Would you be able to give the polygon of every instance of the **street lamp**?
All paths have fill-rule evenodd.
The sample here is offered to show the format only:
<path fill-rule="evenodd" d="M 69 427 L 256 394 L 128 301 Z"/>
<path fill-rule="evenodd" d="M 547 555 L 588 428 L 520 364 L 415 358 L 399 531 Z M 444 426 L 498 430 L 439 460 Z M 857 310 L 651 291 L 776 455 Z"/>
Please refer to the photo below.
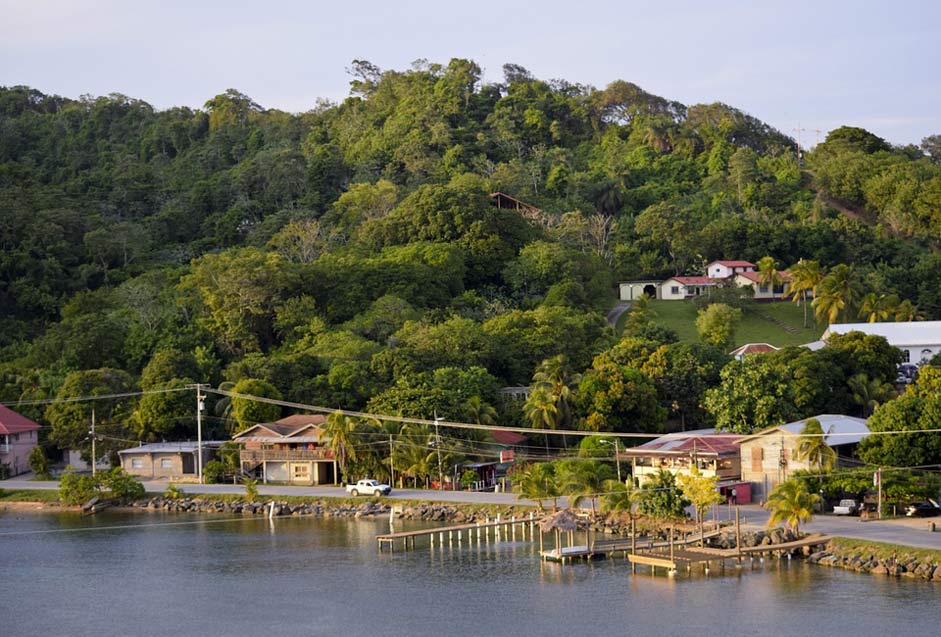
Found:
<path fill-rule="evenodd" d="M 613 442 L 609 440 L 599 440 L 600 444 L 607 445 L 613 445 L 616 463 L 617 471 L 617 476 L 618 482 L 622 481 L 621 467 L 620 460 L 618 455 L 619 451 L 618 439 L 616 437 Z"/>

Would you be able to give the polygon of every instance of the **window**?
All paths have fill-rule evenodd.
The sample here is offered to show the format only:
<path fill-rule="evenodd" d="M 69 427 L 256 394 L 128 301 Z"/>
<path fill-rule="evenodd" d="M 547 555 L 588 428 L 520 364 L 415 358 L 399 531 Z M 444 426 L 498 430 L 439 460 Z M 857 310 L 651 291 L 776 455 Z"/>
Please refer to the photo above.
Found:
<path fill-rule="evenodd" d="M 903 349 L 901 350 L 902 354 L 902 362 L 905 363 L 910 363 L 910 351 L 907 349 Z"/>
<path fill-rule="evenodd" d="M 161 468 L 166 469 L 170 469 L 174 466 L 173 465 L 172 459 L 166 458 L 162 459 L 161 458 L 160 464 Z"/>
<path fill-rule="evenodd" d="M 143 460 L 138 458 L 135 458 L 131 460 L 131 465 L 132 469 L 142 469 L 143 467 Z"/>
<path fill-rule="evenodd" d="M 760 285 L 759 288 L 759 293 L 766 294 L 768 291 L 769 287 L 766 285 Z"/>
<path fill-rule="evenodd" d="M 680 287 L 678 286 L 672 286 L 671 289 L 671 294 L 676 295 L 680 294 Z"/>
<path fill-rule="evenodd" d="M 927 348 L 926 348 L 921 351 L 921 360 L 923 363 L 928 361 L 932 356 L 932 350 Z"/>

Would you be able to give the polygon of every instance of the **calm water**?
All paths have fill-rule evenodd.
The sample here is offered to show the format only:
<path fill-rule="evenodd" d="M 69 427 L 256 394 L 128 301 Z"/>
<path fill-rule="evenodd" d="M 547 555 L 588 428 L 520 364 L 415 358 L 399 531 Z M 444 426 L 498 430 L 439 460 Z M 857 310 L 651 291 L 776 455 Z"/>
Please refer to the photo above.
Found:
<path fill-rule="evenodd" d="M 84 520 L 73 514 L 30 514 L 0 513 L 0 575 L 5 595 L 0 611 L 0 635 L 215 635 L 219 634 L 334 635 L 592 635 L 609 632 L 651 635 L 886 635 L 904 630 L 906 635 L 941 635 L 937 605 L 941 598 L 941 586 L 925 582 L 877 578 L 793 562 L 770 561 L 759 567 L 705 577 L 631 576 L 624 560 L 562 566 L 541 563 L 527 543 L 500 543 L 377 555 L 374 535 L 388 529 L 388 520 L 329 520 L 301 519 L 218 522 L 219 518 L 164 514 L 102 514 Z M 82 532 L 62 530 L 121 526 Z"/>

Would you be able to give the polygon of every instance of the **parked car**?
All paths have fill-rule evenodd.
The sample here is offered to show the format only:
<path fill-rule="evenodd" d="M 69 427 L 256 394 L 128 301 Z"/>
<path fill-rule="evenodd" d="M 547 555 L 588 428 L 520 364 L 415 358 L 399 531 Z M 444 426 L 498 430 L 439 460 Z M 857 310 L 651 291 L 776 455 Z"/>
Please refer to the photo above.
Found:
<path fill-rule="evenodd" d="M 910 384 L 917 380 L 919 372 L 916 365 L 909 363 L 904 363 L 898 366 L 898 375 L 896 381 L 897 384 Z"/>
<path fill-rule="evenodd" d="M 941 515 L 941 508 L 935 501 L 916 502 L 906 508 L 906 516 L 911 517 L 935 517 Z"/>
<path fill-rule="evenodd" d="M 833 513 L 836 515 L 856 515 L 859 511 L 859 503 L 854 499 L 842 499 L 833 509 Z"/>
<path fill-rule="evenodd" d="M 373 479 L 361 479 L 357 483 L 346 486 L 346 491 L 351 495 L 355 497 L 361 494 L 374 496 L 387 495 L 391 494 L 391 486 L 380 483 Z"/>

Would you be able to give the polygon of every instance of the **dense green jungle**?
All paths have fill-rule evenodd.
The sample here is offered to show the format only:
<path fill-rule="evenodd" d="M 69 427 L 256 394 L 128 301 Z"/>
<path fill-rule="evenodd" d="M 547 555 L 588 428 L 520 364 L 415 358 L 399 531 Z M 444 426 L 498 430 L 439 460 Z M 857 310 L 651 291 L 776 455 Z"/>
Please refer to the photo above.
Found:
<path fill-rule="evenodd" d="M 429 419 L 602 432 L 648 432 L 710 426 L 746 431 L 819 413 L 878 413 L 872 427 L 941 425 L 941 402 L 927 373 L 921 389 L 891 401 L 899 353 L 880 339 L 851 334 L 818 351 L 792 347 L 742 362 L 730 360 L 723 339 L 682 340 L 656 322 L 656 312 L 641 301 L 616 329 L 605 320 L 620 282 L 698 273 L 715 258 L 760 261 L 767 277 L 789 270 L 806 307 L 815 295 L 810 321 L 941 319 L 941 136 L 928 136 L 920 147 L 894 145 L 861 128 L 839 127 L 799 159 L 794 140 L 752 116 L 723 103 L 683 105 L 618 79 L 603 89 L 557 80 L 540 80 L 519 65 L 505 64 L 502 83 L 485 83 L 475 62 L 456 58 L 443 65 L 420 60 L 407 70 L 383 70 L 361 59 L 350 64 L 350 95 L 340 103 L 321 102 L 299 115 L 266 108 L 233 88 L 208 100 L 203 107 L 160 110 L 127 95 L 60 97 L 19 85 L 0 89 L 0 400 L 43 424 L 46 447 L 87 449 L 91 402 L 40 402 L 82 396 L 144 393 L 94 402 L 102 446 L 112 450 L 147 441 L 195 438 L 195 392 L 181 389 L 198 382 L 242 393 L 313 405 Z M 278 406 L 212 395 L 205 425 L 215 438 L 289 413 Z M 934 439 L 902 451 L 906 466 L 941 457 Z M 362 435 L 403 431 L 394 421 L 357 423 Z M 525 402 L 501 399 L 500 387 L 531 386 Z M 728 290 L 715 301 L 733 308 L 746 301 Z M 476 433 L 455 431 L 452 439 L 473 439 Z"/>

